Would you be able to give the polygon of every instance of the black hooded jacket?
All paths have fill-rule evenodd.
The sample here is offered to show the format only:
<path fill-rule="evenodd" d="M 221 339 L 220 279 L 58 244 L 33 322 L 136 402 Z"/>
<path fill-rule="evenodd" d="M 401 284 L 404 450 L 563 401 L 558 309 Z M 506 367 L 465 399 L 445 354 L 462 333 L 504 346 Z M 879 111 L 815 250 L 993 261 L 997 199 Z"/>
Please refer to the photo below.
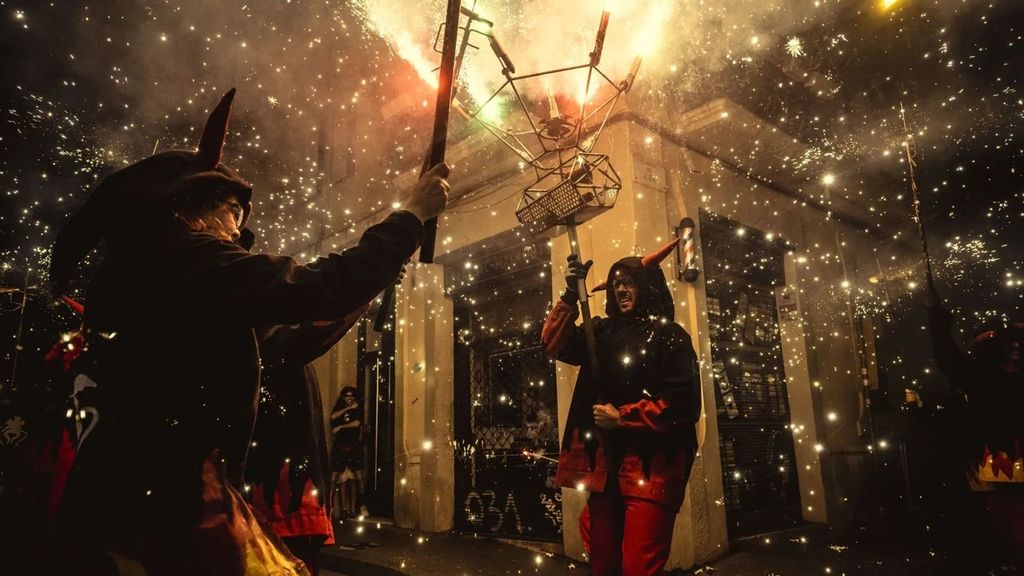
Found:
<path fill-rule="evenodd" d="M 103 263 L 88 292 L 85 324 L 88 330 L 93 379 L 99 383 L 100 425 L 81 449 L 67 489 L 68 511 L 80 526 L 103 527 L 117 541 L 125 541 L 136 524 L 156 518 L 164 539 L 188 537 L 199 516 L 202 461 L 213 454 L 233 484 L 239 487 L 256 415 L 261 360 L 254 327 L 339 319 L 365 304 L 392 282 L 421 241 L 421 222 L 409 212 L 398 212 L 367 230 L 354 248 L 303 265 L 289 257 L 252 254 L 235 243 L 173 225 L 130 241 L 122 236 Z M 169 551 L 183 542 L 167 540 L 162 546 Z"/>
<path fill-rule="evenodd" d="M 605 479 L 591 476 L 599 471 L 602 461 L 607 467 L 611 478 L 617 469 L 624 494 L 634 489 L 641 478 L 631 478 L 630 457 L 639 457 L 643 478 L 641 496 L 680 504 L 696 443 L 695 423 L 702 411 L 698 363 L 688 333 L 674 321 L 674 306 L 663 272 L 658 268 L 644 268 L 640 257 L 627 257 L 615 263 L 608 273 L 606 318 L 593 318 L 600 378 L 596 380 L 586 364 L 586 347 L 581 328 L 574 326 L 562 337 L 546 341 L 549 352 L 558 360 L 581 366 L 563 438 L 559 475 L 560 484 L 574 486 L 581 476 L 599 492 Z M 634 277 L 638 291 L 634 310 L 625 315 L 619 311 L 611 282 L 620 270 Z M 592 405 L 608 402 L 620 409 L 625 426 L 607 433 L 597 429 L 594 423 Z M 672 424 L 650 426 L 647 408 L 656 405 L 658 421 Z M 583 462 L 576 453 L 581 438 L 586 457 Z M 661 487 L 655 477 L 673 475 L 681 478 L 659 478 L 670 485 Z M 557 311 L 557 307 L 549 318 L 549 325 Z"/>
<path fill-rule="evenodd" d="M 980 334 L 972 344 L 970 355 L 962 351 L 952 337 L 952 316 L 945 309 L 936 306 L 929 308 L 929 332 L 936 361 L 952 386 L 955 400 L 952 404 L 955 412 L 962 420 L 959 436 L 963 446 L 965 464 L 971 475 L 977 475 L 981 480 L 1020 483 L 1024 482 L 1016 464 L 1024 459 L 1024 420 L 1019 413 L 1024 400 L 1024 377 L 1019 356 L 1024 346 L 1024 326 L 1016 324 Z M 1014 363 L 1009 360 L 1014 351 L 1018 357 Z"/>

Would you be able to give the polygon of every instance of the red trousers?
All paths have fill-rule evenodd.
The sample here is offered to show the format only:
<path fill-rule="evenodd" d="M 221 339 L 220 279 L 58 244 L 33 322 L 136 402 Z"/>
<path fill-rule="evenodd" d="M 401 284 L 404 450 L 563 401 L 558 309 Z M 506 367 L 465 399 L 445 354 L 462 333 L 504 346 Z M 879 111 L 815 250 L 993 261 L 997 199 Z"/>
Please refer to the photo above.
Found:
<path fill-rule="evenodd" d="M 608 493 L 592 493 L 580 522 L 585 548 L 591 556 L 591 576 L 661 576 L 669 553 L 676 512 L 651 500 L 623 496 L 615 490 Z"/>
<path fill-rule="evenodd" d="M 1019 565 L 1024 562 L 1024 487 L 1017 484 L 1000 485 L 994 490 L 985 493 L 986 507 L 996 535 L 1005 551 L 1006 561 L 1015 565 Z"/>

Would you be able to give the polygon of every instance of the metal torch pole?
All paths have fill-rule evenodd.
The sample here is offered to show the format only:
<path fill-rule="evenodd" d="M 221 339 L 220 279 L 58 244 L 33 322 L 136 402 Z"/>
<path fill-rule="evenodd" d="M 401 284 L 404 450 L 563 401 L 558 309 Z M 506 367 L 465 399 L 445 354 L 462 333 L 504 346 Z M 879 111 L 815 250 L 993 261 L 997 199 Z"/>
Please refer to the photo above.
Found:
<path fill-rule="evenodd" d="M 905 134 L 904 148 L 907 162 L 907 178 L 912 197 L 914 216 L 917 227 L 925 268 L 927 289 L 938 299 L 937 292 L 935 288 L 931 260 L 926 236 L 926 232 L 922 214 L 920 194 L 916 180 L 915 167 L 916 166 L 912 135 L 909 131 L 905 111 L 901 102 L 900 114 Z"/>
<path fill-rule="evenodd" d="M 444 162 L 445 157 L 449 115 L 454 94 L 456 47 L 460 16 L 461 0 L 448 0 L 447 7 L 434 121 L 432 142 L 424 172 Z M 438 220 L 435 216 L 424 223 L 424 238 L 420 248 L 419 259 L 421 263 L 433 263 Z M 468 24 L 466 34 L 468 37 Z"/>
<path fill-rule="evenodd" d="M 449 115 L 453 97 L 456 45 L 461 4 L 461 0 L 448 0 L 443 41 L 433 128 L 430 147 L 420 173 L 421 178 L 428 171 L 444 161 L 445 157 Z M 435 216 L 423 223 L 423 241 L 420 247 L 419 257 L 420 263 L 433 263 L 438 220 Z M 375 331 L 383 332 L 387 322 L 395 311 L 394 299 L 395 283 L 384 291 L 381 297 L 381 304 L 373 326 Z"/>
<path fill-rule="evenodd" d="M 601 384 L 597 357 L 596 342 L 589 303 L 588 292 L 585 279 L 581 277 L 578 281 L 577 290 L 582 317 L 584 334 L 586 343 L 588 364 L 595 386 L 595 401 L 598 405 L 603 403 L 603 388 Z M 578 238 L 575 225 L 571 222 L 567 224 L 570 243 L 570 251 L 577 259 L 581 261 Z"/>

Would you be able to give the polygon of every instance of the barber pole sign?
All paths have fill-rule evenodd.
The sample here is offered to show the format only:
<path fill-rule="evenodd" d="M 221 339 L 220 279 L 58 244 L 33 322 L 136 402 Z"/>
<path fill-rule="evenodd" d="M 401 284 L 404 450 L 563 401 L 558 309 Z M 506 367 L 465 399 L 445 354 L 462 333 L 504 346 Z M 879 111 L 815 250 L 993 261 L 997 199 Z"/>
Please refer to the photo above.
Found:
<path fill-rule="evenodd" d="M 695 225 L 694 220 L 688 217 L 681 220 L 679 225 L 676 230 L 676 234 L 681 240 L 681 256 L 677 250 L 677 272 L 679 279 L 692 283 L 696 281 L 699 275 L 699 271 L 696 262 Z"/>

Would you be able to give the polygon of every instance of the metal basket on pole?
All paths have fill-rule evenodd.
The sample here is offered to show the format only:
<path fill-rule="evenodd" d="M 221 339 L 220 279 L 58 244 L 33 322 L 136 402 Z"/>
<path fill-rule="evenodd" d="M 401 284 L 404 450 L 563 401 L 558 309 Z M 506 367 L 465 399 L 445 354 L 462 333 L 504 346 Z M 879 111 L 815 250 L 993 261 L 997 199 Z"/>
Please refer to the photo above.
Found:
<path fill-rule="evenodd" d="M 624 80 L 615 82 L 599 68 L 610 14 L 603 11 L 594 46 L 586 63 L 534 73 L 518 75 L 510 57 L 491 32 L 488 36 L 491 47 L 501 67 L 505 81 L 491 96 L 465 115 L 482 125 L 535 171 L 535 183 L 524 190 L 516 211 L 517 220 L 534 236 L 552 238 L 568 232 L 571 254 L 580 259 L 577 227 L 613 208 L 622 187 L 622 182 L 608 156 L 593 151 L 619 99 L 632 88 L 642 60 L 637 56 Z M 593 325 L 585 279 L 580 279 L 577 289 L 588 356 L 588 367 L 596 384 L 595 396 L 599 404 L 602 398 Z M 560 105 L 550 86 L 558 75 L 584 75 L 582 96 L 568 107 Z M 488 106 L 503 97 L 517 106 L 524 121 L 518 129 L 484 113 Z M 531 97 L 522 84 L 537 81 L 543 82 L 547 97 Z M 592 104 L 592 88 L 606 96 Z"/>

